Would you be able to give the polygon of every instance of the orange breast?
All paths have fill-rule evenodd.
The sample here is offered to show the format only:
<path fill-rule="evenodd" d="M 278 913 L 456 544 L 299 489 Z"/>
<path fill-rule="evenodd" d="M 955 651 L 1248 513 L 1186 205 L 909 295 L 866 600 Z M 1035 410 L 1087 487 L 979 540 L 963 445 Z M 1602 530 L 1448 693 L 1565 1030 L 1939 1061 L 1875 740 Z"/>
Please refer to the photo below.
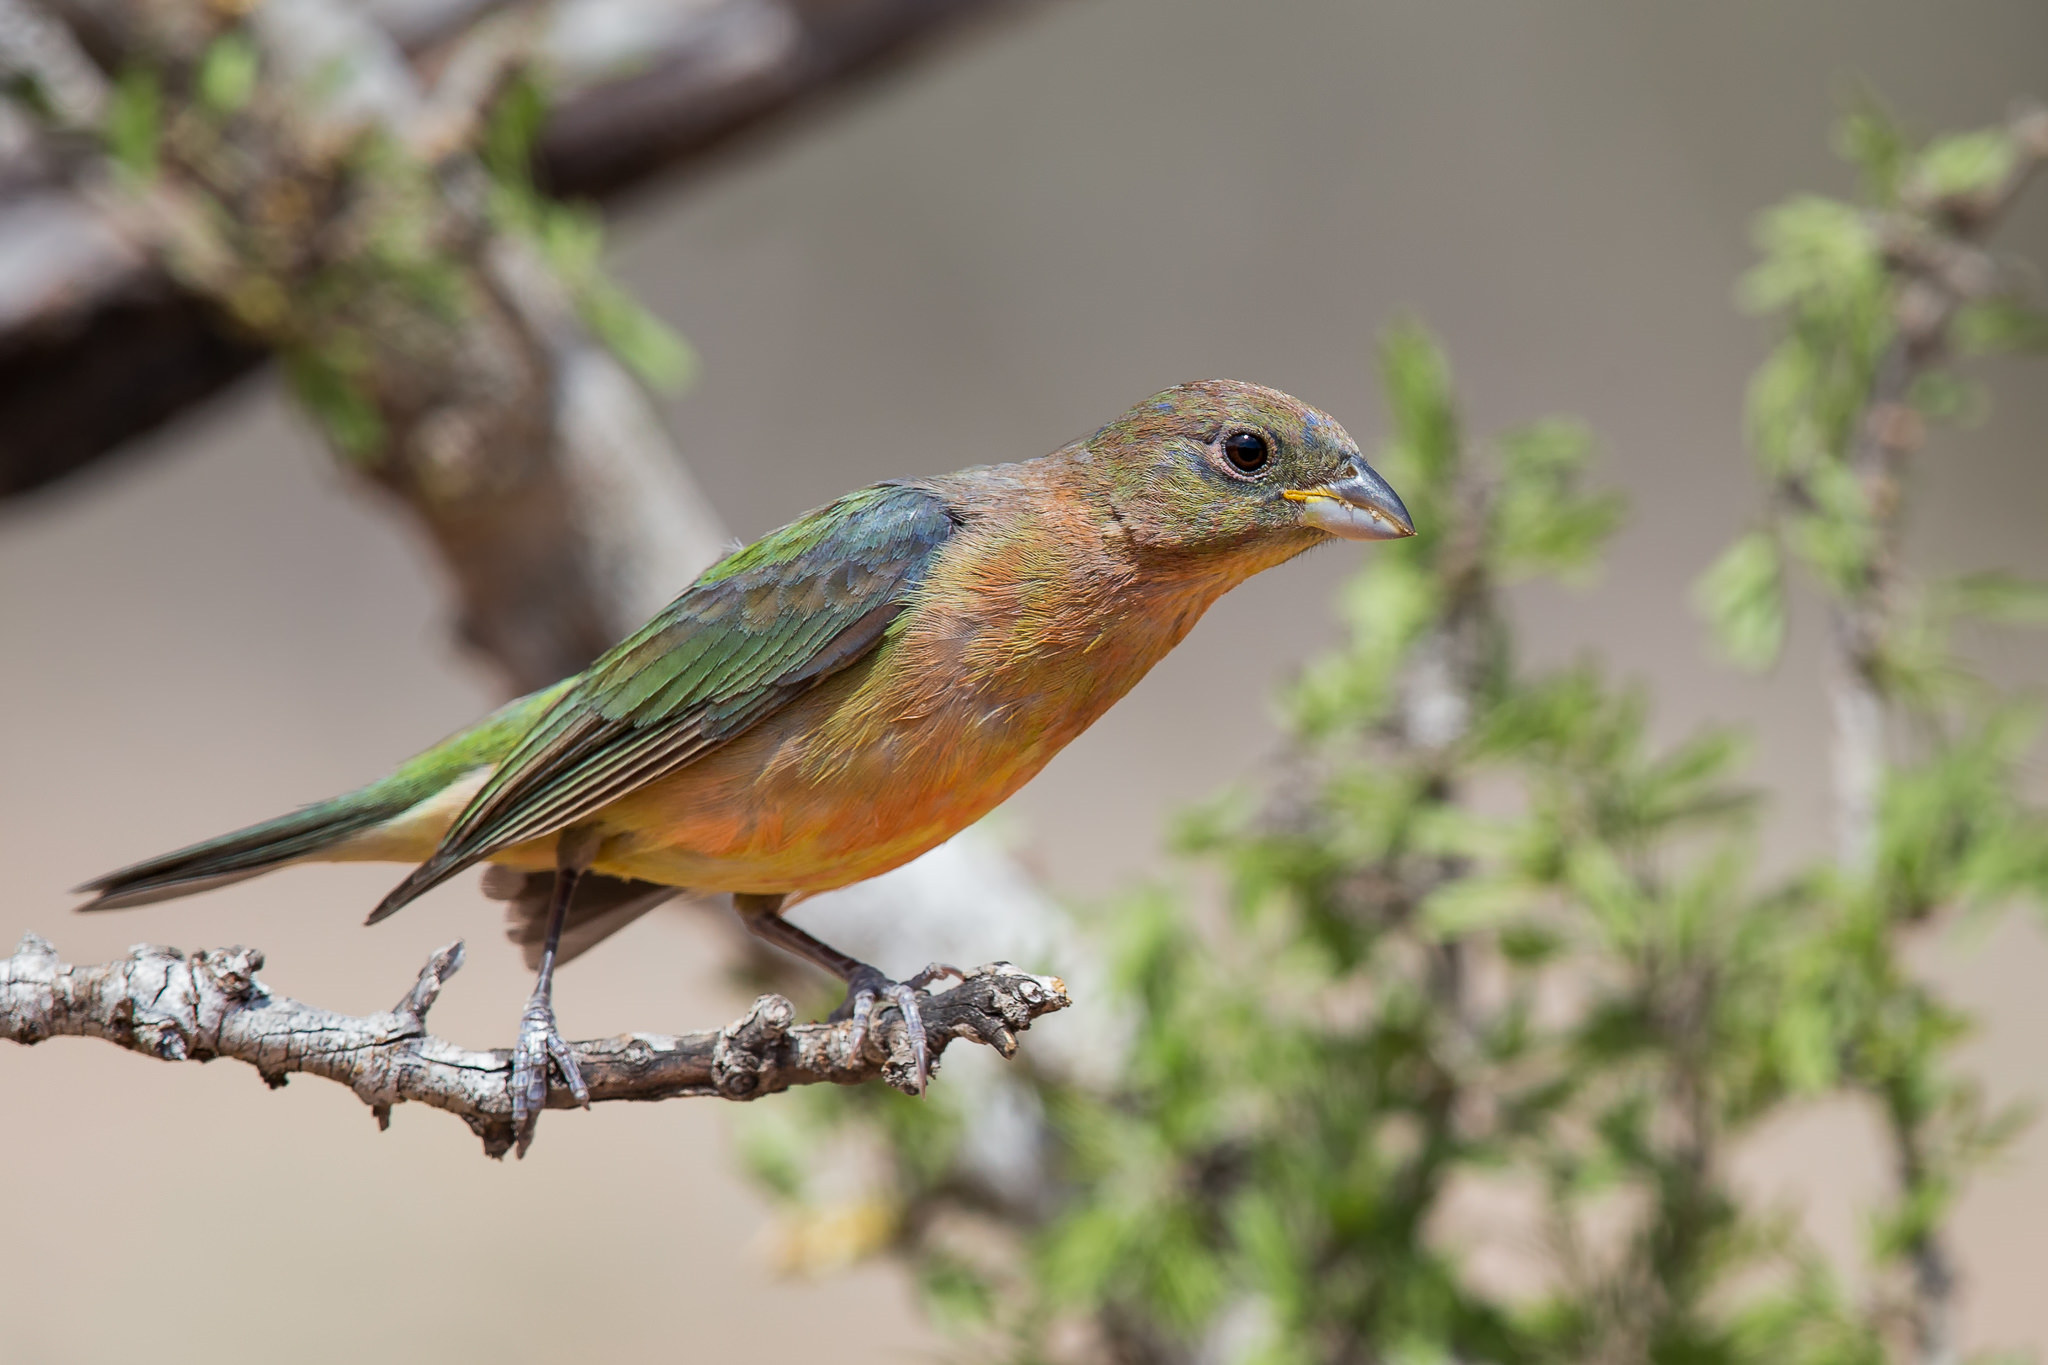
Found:
<path fill-rule="evenodd" d="M 1225 584 L 1160 593 L 1137 583 L 1098 538 L 1037 518 L 1000 531 L 965 529 L 942 549 L 917 597 L 876 652 L 704 759 L 613 804 L 599 821 L 609 835 L 596 865 L 601 871 L 709 891 L 814 892 L 879 875 L 935 846 L 993 809 L 1117 700 L 1182 637 Z"/>

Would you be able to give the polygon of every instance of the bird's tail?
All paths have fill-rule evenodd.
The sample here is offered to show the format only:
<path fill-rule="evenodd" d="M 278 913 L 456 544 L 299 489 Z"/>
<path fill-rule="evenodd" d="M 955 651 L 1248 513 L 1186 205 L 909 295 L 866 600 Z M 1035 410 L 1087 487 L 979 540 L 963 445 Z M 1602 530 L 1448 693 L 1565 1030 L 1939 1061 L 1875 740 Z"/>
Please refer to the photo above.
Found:
<path fill-rule="evenodd" d="M 373 787 L 119 869 L 75 889 L 98 894 L 80 909 L 94 911 L 145 905 L 241 881 L 283 865 L 317 856 L 351 837 L 399 815 L 413 803 L 401 794 L 377 801 Z"/>
<path fill-rule="evenodd" d="M 570 679 L 509 703 L 475 726 L 450 737 L 415 757 L 388 777 L 352 793 L 241 830 L 120 869 L 82 885 L 76 890 L 98 894 L 80 909 L 99 910 L 144 905 L 232 883 L 293 862 L 321 858 L 351 838 L 394 819 L 463 778 L 502 759 L 537 718 L 575 681 Z"/>

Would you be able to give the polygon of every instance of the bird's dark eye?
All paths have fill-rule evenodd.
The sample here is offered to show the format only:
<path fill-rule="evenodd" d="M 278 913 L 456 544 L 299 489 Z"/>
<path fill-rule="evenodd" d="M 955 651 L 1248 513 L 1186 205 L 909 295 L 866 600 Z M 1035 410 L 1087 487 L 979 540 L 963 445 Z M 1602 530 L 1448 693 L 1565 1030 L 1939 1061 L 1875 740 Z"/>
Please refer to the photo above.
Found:
<path fill-rule="evenodd" d="M 1269 443 L 1260 433 L 1240 431 L 1227 436 L 1223 442 L 1223 450 L 1231 465 L 1240 472 L 1248 474 L 1255 473 L 1266 467 L 1271 458 Z"/>

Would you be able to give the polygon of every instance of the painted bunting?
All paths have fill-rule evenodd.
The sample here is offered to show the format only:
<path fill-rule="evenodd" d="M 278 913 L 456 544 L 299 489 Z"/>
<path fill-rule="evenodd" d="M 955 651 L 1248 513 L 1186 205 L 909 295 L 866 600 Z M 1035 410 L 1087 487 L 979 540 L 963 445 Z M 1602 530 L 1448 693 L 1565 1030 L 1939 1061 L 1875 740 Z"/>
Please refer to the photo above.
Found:
<path fill-rule="evenodd" d="M 900 983 L 786 922 L 781 913 L 802 897 L 881 874 L 934 847 L 1002 802 L 1138 681 L 1227 589 L 1332 537 L 1373 541 L 1414 534 L 1405 506 L 1336 421 L 1287 395 L 1245 383 L 1207 380 L 1155 394 L 1088 438 L 1041 458 L 855 490 L 729 555 L 585 672 L 515 701 L 360 790 L 88 882 L 89 910 L 148 904 L 305 861 L 386 860 L 418 864 L 368 917 L 373 924 L 469 866 L 490 862 L 500 892 L 511 882 L 516 936 L 538 945 L 538 980 L 522 1022 L 510 1088 L 522 1155 L 548 1091 L 550 1059 L 580 1101 L 588 1094 L 553 1019 L 550 982 L 568 930 L 576 952 L 676 889 L 728 893 L 748 930 L 842 978 L 861 1031 L 881 1000 L 901 1010 L 924 1082 L 926 1054 L 914 989 L 957 970 L 937 965 Z"/>

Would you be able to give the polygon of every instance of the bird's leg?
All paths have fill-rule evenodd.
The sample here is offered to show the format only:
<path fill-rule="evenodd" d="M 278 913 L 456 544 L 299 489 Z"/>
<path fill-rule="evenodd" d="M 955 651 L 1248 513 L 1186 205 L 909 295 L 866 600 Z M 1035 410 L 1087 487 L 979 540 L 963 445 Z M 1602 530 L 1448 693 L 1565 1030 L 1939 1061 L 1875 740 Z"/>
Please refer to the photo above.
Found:
<path fill-rule="evenodd" d="M 553 972 L 568 909 L 576 886 L 588 866 L 593 849 L 566 831 L 559 841 L 558 864 L 542 955 L 535 986 L 523 1014 L 509 1082 L 516 1152 L 522 1159 L 531 1145 L 541 1110 L 546 1104 L 551 1059 L 580 1105 L 588 1107 L 591 1099 L 573 1055 L 557 1028 L 551 998 Z"/>
<path fill-rule="evenodd" d="M 877 1003 L 885 1000 L 895 1005 L 902 1016 L 913 1057 L 917 1093 L 924 1093 L 930 1069 L 930 1050 L 915 992 L 945 977 L 964 979 L 965 974 L 957 967 L 935 962 L 903 982 L 893 981 L 876 968 L 835 949 L 779 915 L 784 896 L 735 893 L 733 903 L 747 929 L 757 937 L 818 966 L 847 983 L 847 997 L 831 1014 L 834 1019 L 851 1018 L 856 1025 L 853 1046 L 857 1052 L 865 1045 L 869 1020 Z"/>

